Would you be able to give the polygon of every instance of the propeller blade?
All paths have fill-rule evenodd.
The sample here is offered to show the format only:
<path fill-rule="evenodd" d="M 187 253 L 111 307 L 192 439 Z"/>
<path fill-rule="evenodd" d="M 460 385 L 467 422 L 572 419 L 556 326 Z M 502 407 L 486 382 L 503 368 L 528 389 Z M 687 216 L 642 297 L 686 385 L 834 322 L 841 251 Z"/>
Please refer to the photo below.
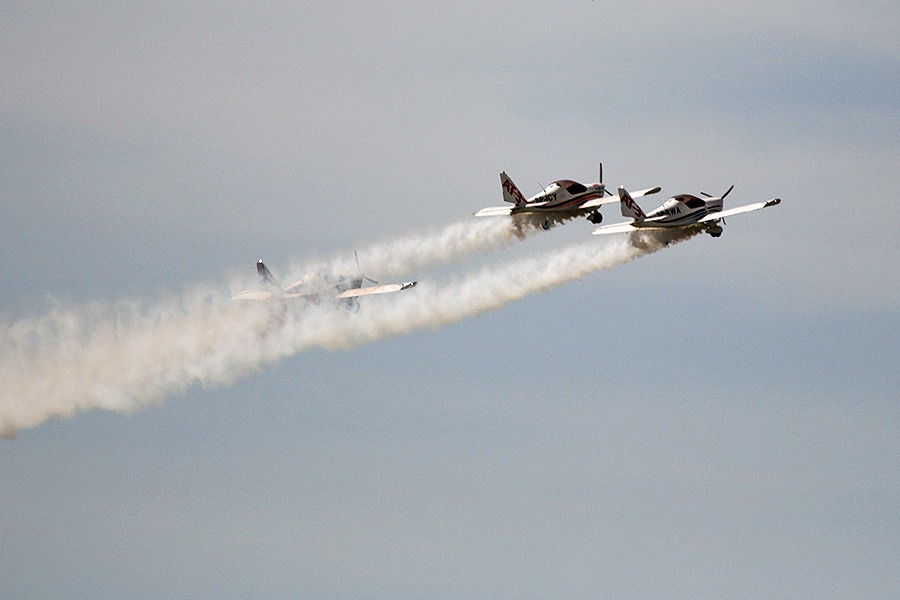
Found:
<path fill-rule="evenodd" d="M 601 183 L 603 182 L 603 169 L 602 162 L 600 162 L 599 165 L 599 177 L 598 182 Z"/>
<path fill-rule="evenodd" d="M 723 199 L 731 192 L 734 186 L 733 184 L 721 197 Z"/>

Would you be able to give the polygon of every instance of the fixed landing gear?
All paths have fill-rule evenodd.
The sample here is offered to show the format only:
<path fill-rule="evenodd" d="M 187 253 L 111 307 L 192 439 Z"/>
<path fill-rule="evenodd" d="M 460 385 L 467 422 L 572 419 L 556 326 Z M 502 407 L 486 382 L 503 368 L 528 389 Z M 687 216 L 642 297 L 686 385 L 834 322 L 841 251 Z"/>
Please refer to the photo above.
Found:
<path fill-rule="evenodd" d="M 602 222 L 603 218 L 602 214 L 598 211 L 594 211 L 587 216 L 587 218 L 591 223 L 598 224 Z"/>
<path fill-rule="evenodd" d="M 723 232 L 722 226 L 715 224 L 707 228 L 707 232 L 711 237 L 717 238 L 721 236 Z"/>
<path fill-rule="evenodd" d="M 542 229 L 546 231 L 550 229 L 550 224 L 549 219 L 545 219 L 540 225 Z"/>

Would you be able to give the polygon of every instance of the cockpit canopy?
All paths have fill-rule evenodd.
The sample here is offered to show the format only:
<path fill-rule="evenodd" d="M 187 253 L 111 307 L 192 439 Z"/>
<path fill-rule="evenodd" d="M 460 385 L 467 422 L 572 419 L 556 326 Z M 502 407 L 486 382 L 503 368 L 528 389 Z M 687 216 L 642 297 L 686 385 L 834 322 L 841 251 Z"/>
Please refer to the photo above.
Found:
<path fill-rule="evenodd" d="M 574 195 L 581 194 L 587 191 L 587 187 L 580 183 L 570 180 L 559 180 L 552 183 L 547 189 L 551 188 L 554 186 L 558 186 L 566 190 L 569 194 Z"/>
<path fill-rule="evenodd" d="M 704 200 L 692 195 L 688 194 L 684 194 L 682 195 L 675 196 L 670 200 L 674 200 L 682 203 L 686 205 L 687 207 L 692 209 L 705 207 L 706 203 Z"/>

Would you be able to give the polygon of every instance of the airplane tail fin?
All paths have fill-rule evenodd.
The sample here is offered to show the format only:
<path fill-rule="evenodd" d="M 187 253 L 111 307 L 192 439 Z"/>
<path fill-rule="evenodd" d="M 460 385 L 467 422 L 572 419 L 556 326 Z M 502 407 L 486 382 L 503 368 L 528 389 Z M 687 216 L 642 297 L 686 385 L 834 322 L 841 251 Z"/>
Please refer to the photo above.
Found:
<path fill-rule="evenodd" d="M 281 290 L 281 286 L 266 266 L 261 258 L 259 259 L 256 266 L 260 284 L 274 286 Z"/>
<path fill-rule="evenodd" d="M 619 186 L 618 191 L 620 202 L 622 215 L 627 218 L 631 218 L 635 221 L 642 221 L 647 217 L 643 211 L 624 187 L 625 186 Z"/>
<path fill-rule="evenodd" d="M 527 203 L 524 197 L 517 187 L 505 172 L 501 172 L 500 176 L 503 194 L 503 198 L 505 202 L 511 203 L 518 207 L 524 206 Z"/>

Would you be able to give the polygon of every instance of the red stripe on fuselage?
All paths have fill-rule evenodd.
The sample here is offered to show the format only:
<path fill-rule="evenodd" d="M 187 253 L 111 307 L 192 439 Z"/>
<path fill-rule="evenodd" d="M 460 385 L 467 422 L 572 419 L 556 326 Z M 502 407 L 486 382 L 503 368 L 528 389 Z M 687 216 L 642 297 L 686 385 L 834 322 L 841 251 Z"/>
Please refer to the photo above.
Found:
<path fill-rule="evenodd" d="M 591 193 L 586 195 L 572 198 L 564 202 L 557 204 L 549 204 L 541 206 L 532 206 L 530 207 L 532 211 L 547 211 L 570 210 L 577 209 L 582 204 L 590 200 L 597 198 L 601 198 L 603 194 L 595 193 Z M 529 205 L 525 205 L 524 209 L 529 209 Z"/>

